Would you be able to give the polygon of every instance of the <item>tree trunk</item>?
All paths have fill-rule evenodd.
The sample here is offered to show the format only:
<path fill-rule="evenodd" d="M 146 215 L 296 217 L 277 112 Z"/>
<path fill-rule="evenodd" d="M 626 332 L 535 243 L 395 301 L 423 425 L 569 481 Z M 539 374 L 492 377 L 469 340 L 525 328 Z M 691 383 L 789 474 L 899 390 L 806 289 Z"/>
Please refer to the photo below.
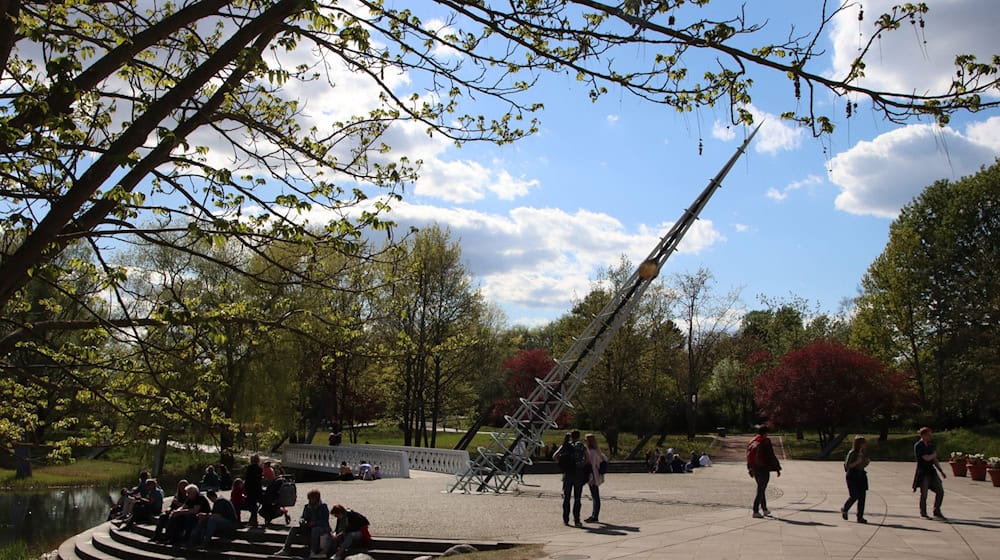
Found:
<path fill-rule="evenodd" d="M 32 478 L 32 470 L 30 454 L 30 448 L 24 445 L 15 447 L 15 459 L 16 463 L 15 474 L 16 479 Z"/>
<path fill-rule="evenodd" d="M 152 476 L 157 477 L 162 475 L 167 450 L 168 436 L 167 432 L 164 429 L 161 433 L 157 446 L 157 448 L 152 467 Z"/>

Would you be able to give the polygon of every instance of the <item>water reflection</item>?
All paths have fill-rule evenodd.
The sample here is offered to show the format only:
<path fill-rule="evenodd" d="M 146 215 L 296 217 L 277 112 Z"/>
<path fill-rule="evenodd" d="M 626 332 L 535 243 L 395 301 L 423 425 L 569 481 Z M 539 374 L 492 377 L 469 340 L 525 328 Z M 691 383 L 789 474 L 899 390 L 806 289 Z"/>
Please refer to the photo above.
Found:
<path fill-rule="evenodd" d="M 106 489 L 80 488 L 18 493 L 0 492 L 0 543 L 25 542 L 31 550 L 48 550 L 56 547 L 67 538 L 103 522 L 106 518 L 109 510 L 109 494 Z"/>

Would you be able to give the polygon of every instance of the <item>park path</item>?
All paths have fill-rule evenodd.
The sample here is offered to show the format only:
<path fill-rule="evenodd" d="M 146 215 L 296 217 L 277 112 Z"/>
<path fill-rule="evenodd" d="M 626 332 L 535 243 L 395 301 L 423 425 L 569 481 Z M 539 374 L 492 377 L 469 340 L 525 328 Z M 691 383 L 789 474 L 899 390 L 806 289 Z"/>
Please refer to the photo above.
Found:
<path fill-rule="evenodd" d="M 745 462 L 746 458 L 746 447 L 753 435 L 730 435 L 725 437 L 715 436 L 715 442 L 711 449 L 711 457 L 713 462 Z M 788 459 L 783 445 L 783 436 L 772 435 L 771 438 L 775 453 L 779 460 L 784 461 Z"/>

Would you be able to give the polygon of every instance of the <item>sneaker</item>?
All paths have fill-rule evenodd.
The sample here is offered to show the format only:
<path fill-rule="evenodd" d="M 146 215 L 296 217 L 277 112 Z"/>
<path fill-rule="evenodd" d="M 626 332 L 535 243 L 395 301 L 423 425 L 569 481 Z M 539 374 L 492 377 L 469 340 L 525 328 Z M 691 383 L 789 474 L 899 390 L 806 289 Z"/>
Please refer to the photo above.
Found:
<path fill-rule="evenodd" d="M 582 527 L 582 522 L 578 519 L 574 521 L 574 525 L 577 527 Z"/>
<path fill-rule="evenodd" d="M 753 518 L 760 519 L 764 518 L 765 516 L 759 512 L 754 511 L 752 515 Z"/>
<path fill-rule="evenodd" d="M 940 510 L 938 510 L 933 512 L 933 516 L 936 518 L 941 519 L 946 519 L 946 518 Z"/>
<path fill-rule="evenodd" d="M 848 514 L 847 510 L 843 509 L 841 509 L 840 512 L 843 520 L 848 520 Z"/>
<path fill-rule="evenodd" d="M 291 550 L 286 547 L 283 547 L 280 549 L 271 556 L 275 556 L 284 557 L 289 557 L 293 556 Z"/>
<path fill-rule="evenodd" d="M 930 519 L 930 516 L 925 512 L 921 512 L 920 515 L 921 517 L 926 519 Z"/>
<path fill-rule="evenodd" d="M 592 516 L 585 519 L 584 522 L 588 523 L 592 523 L 597 522 L 597 518 L 593 516 Z"/>
<path fill-rule="evenodd" d="M 857 517 L 857 522 L 861 524 L 867 524 L 868 522 L 865 518 L 861 517 L 859 517 L 858 519 Z"/>
<path fill-rule="evenodd" d="M 771 516 L 771 511 L 765 508 L 762 511 L 763 515 L 766 516 Z"/>

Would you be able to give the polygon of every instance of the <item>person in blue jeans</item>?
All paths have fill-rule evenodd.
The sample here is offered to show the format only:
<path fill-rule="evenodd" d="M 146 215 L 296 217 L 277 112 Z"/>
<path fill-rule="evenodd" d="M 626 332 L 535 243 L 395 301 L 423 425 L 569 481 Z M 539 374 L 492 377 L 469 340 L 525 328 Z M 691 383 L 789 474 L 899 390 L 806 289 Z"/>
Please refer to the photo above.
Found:
<path fill-rule="evenodd" d="M 307 503 L 304 507 L 298 527 L 294 527 L 290 530 L 283 546 L 276 554 L 283 556 L 291 556 L 290 546 L 301 536 L 307 536 L 309 540 L 309 551 L 311 555 L 326 557 L 321 544 L 321 537 L 330 533 L 331 529 L 329 519 L 330 511 L 327 505 L 321 501 L 321 496 L 319 490 L 313 489 L 307 493 Z"/>
<path fill-rule="evenodd" d="M 563 523 L 569 526 L 570 502 L 572 496 L 572 512 L 575 526 L 582 526 L 581 517 L 581 498 L 583 487 L 589 480 L 591 468 L 588 459 L 588 451 L 580 440 L 580 430 L 573 430 L 564 437 L 563 443 L 553 456 L 563 473 Z"/>

